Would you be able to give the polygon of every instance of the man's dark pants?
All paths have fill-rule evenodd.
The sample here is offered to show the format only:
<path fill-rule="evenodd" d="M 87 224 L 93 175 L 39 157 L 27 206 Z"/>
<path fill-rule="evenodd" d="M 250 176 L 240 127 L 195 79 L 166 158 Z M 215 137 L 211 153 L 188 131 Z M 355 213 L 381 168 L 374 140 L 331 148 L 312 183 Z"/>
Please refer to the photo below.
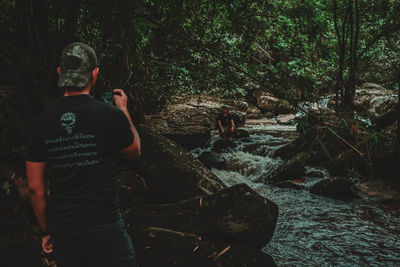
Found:
<path fill-rule="evenodd" d="M 54 249 L 54 258 L 58 267 L 118 267 L 132 267 L 137 266 L 136 261 L 136 257 L 131 239 L 128 234 L 122 216 L 115 222 L 102 225 L 98 225 L 88 228 L 79 228 L 75 227 L 71 228 L 63 227 L 50 226 L 50 230 Z"/>

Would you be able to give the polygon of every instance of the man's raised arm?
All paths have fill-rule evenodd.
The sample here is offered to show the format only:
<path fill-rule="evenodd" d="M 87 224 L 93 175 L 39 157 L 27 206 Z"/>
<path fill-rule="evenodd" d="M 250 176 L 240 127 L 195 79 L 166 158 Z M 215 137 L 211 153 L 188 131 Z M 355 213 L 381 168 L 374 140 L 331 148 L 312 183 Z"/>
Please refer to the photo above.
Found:
<path fill-rule="evenodd" d="M 119 107 L 124 113 L 128 119 L 131 127 L 131 130 L 134 136 L 134 140 L 132 144 L 129 146 L 123 149 L 123 152 L 128 158 L 133 160 L 141 156 L 141 144 L 139 135 L 133 124 L 128 111 L 127 106 L 127 100 L 128 100 L 126 95 L 122 89 L 114 89 L 113 92 L 117 94 L 114 94 L 114 101 L 117 107 Z"/>

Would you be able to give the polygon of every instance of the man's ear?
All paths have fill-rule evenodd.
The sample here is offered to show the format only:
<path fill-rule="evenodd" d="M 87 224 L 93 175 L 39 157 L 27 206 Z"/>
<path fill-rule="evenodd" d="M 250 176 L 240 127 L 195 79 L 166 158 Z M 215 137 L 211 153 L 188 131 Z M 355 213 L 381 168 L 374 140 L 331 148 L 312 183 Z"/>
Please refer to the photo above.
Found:
<path fill-rule="evenodd" d="M 61 71 L 61 67 L 59 66 L 58 65 L 57 70 L 58 75 L 60 75 Z"/>
<path fill-rule="evenodd" d="M 93 68 L 92 75 L 92 79 L 94 83 L 96 82 L 98 73 L 99 72 L 99 68 L 97 66 L 94 70 Z"/>

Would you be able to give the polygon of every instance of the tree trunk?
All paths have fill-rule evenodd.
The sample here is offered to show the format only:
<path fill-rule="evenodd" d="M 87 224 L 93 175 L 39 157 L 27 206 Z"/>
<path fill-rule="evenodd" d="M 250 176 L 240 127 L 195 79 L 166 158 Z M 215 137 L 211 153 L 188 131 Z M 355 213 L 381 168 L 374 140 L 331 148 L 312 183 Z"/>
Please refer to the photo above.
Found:
<path fill-rule="evenodd" d="M 397 118 L 397 124 L 398 122 L 397 129 L 397 134 L 396 151 L 397 157 L 396 155 L 397 169 L 398 173 L 400 173 L 400 66 L 395 66 L 398 82 L 398 99 Z"/>
<path fill-rule="evenodd" d="M 349 0 L 348 5 L 349 27 L 350 34 L 349 45 L 350 52 L 349 65 L 349 79 L 346 85 L 344 99 L 345 104 L 348 109 L 353 110 L 354 108 L 354 99 L 356 87 L 356 80 L 358 68 L 358 49 L 359 29 L 360 25 L 359 24 L 359 7 L 358 0 Z"/>
<path fill-rule="evenodd" d="M 344 97 L 343 96 L 343 77 L 345 58 L 345 54 L 346 48 L 345 44 L 346 38 L 346 34 L 345 30 L 347 21 L 347 17 L 346 15 L 342 22 L 341 29 L 339 28 L 338 17 L 338 12 L 337 1 L 333 0 L 333 5 L 334 25 L 337 39 L 338 43 L 339 67 L 336 80 L 335 89 L 335 108 L 337 112 L 339 109 L 339 100 Z"/>

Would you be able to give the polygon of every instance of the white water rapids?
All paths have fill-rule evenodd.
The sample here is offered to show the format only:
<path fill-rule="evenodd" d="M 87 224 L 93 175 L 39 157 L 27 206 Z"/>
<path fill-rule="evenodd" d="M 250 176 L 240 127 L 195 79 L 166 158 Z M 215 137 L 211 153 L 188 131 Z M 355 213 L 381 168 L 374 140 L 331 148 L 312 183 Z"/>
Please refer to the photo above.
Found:
<path fill-rule="evenodd" d="M 400 266 L 400 219 L 385 213 L 377 204 L 364 199 L 347 202 L 334 200 L 310 194 L 307 189 L 284 189 L 263 183 L 263 177 L 280 166 L 284 162 L 280 159 L 275 159 L 269 156 L 277 149 L 295 138 L 295 126 L 274 125 L 273 120 L 254 121 L 243 127 L 251 133 L 250 139 L 238 142 L 238 146 L 230 151 L 220 155 L 227 160 L 227 170 L 211 170 L 215 174 L 228 185 L 240 183 L 246 183 L 261 195 L 277 203 L 279 207 L 279 216 L 273 239 L 262 249 L 274 258 L 278 266 Z M 305 177 L 305 184 L 306 188 L 328 175 L 326 171 L 321 173 L 321 177 L 317 178 Z M 195 149 L 192 153 L 197 156 L 205 149 Z M 218 138 L 214 135 L 214 140 Z"/>

